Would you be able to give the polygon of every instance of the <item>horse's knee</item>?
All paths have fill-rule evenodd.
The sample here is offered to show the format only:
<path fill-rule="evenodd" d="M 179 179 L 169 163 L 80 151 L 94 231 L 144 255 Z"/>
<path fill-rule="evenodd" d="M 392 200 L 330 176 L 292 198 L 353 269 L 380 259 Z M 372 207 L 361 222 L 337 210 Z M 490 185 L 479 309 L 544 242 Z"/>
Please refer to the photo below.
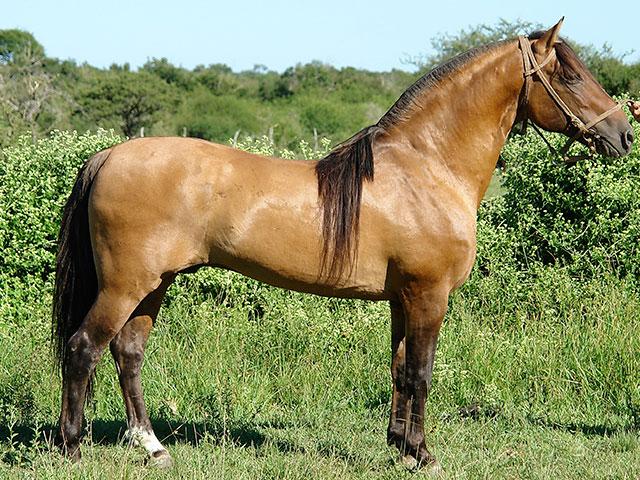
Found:
<path fill-rule="evenodd" d="M 78 331 L 69 340 L 67 346 L 67 362 L 68 370 L 74 374 L 80 376 L 87 375 L 92 371 L 99 359 L 101 354 L 100 349 L 90 338 L 86 332 Z"/>
<path fill-rule="evenodd" d="M 135 326 L 128 324 L 114 337 L 110 344 L 110 349 L 115 360 L 121 367 L 138 367 L 142 364 L 146 340 L 149 331 L 143 331 L 140 327 L 139 321 Z"/>
<path fill-rule="evenodd" d="M 119 368 L 121 373 L 128 372 L 134 373 L 140 370 L 143 362 L 144 354 L 144 347 L 137 343 L 129 341 L 125 341 L 114 339 L 111 345 L 111 352 Z"/>

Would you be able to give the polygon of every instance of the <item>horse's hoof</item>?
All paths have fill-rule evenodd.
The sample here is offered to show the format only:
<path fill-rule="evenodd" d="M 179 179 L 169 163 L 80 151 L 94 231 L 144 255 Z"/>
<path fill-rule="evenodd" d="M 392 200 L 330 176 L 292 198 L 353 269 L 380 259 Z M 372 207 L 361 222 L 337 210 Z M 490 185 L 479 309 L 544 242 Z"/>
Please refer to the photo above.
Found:
<path fill-rule="evenodd" d="M 444 470 L 438 461 L 435 460 L 421 467 L 421 471 L 429 477 L 432 478 L 443 478 L 444 474 Z"/>
<path fill-rule="evenodd" d="M 72 449 L 67 449 L 63 447 L 61 450 L 62 456 L 68 461 L 73 464 L 77 464 L 81 462 L 82 458 L 81 451 L 79 446 Z"/>
<path fill-rule="evenodd" d="M 404 466 L 409 470 L 413 470 L 417 467 L 418 463 L 414 456 L 409 454 L 401 457 L 401 461 Z"/>
<path fill-rule="evenodd" d="M 150 456 L 148 461 L 148 465 L 154 468 L 165 469 L 170 469 L 173 465 L 173 460 L 169 453 L 165 450 L 155 452 Z"/>
<path fill-rule="evenodd" d="M 404 466 L 408 469 L 412 471 L 418 471 L 423 474 L 431 478 L 441 478 L 444 473 L 444 471 L 438 461 L 434 459 L 427 463 L 421 463 L 412 455 L 408 454 L 401 457 L 401 461 Z"/>

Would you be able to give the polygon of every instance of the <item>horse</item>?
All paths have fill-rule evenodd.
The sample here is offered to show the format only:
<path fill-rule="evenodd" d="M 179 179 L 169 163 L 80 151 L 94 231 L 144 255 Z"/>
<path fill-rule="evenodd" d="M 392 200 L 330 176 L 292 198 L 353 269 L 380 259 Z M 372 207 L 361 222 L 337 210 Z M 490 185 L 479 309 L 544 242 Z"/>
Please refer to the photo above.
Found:
<path fill-rule="evenodd" d="M 84 408 L 95 366 L 108 345 L 114 358 L 127 412 L 127 438 L 147 451 L 149 461 L 161 466 L 171 465 L 171 456 L 155 435 L 143 400 L 140 374 L 146 342 L 167 289 L 178 274 L 209 265 L 232 270 L 275 286 L 318 295 L 390 302 L 392 404 L 386 437 L 406 463 L 437 472 L 441 467 L 425 443 L 424 416 L 439 332 L 447 309 L 449 295 L 467 279 L 476 257 L 476 214 L 493 173 L 501 150 L 512 128 L 525 121 L 580 142 L 602 154 L 619 158 L 629 153 L 634 138 L 628 119 L 559 34 L 562 20 L 547 30 L 476 48 L 453 59 L 418 79 L 377 122 L 354 135 L 317 162 L 263 157 L 199 139 L 162 137 L 133 139 L 93 155 L 81 168 L 63 212 L 57 256 L 52 331 L 62 378 L 62 402 L 56 441 L 65 456 L 79 461 Z"/>

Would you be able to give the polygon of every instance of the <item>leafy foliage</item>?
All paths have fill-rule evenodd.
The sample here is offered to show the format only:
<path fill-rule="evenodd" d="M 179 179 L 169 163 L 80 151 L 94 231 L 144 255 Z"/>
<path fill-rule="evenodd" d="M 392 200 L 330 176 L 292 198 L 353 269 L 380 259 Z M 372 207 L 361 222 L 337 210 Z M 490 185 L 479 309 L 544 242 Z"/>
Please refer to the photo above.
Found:
<path fill-rule="evenodd" d="M 566 266 L 575 274 L 591 276 L 611 271 L 622 277 L 640 278 L 640 197 L 636 194 L 640 189 L 640 154 L 636 146 L 630 155 L 621 159 L 610 159 L 599 157 L 568 166 L 550 153 L 541 139 L 531 132 L 525 137 L 515 137 L 509 141 L 502 153 L 506 166 L 502 178 L 503 196 L 489 200 L 481 214 L 480 229 L 487 237 L 482 242 L 480 259 L 498 262 L 513 262 L 518 269 L 527 271 L 535 264 Z M 552 141 L 558 149 L 564 141 L 563 137 L 553 136 Z M 637 122 L 633 122 L 636 138 L 640 133 Z"/>
<path fill-rule="evenodd" d="M 138 134 L 141 128 L 154 122 L 156 114 L 171 101 L 169 86 L 157 77 L 144 71 L 135 73 L 127 70 L 113 69 L 105 72 L 95 72 L 84 87 L 78 100 L 80 109 L 78 114 L 89 125 L 99 125 L 106 128 L 116 128 L 122 131 L 125 136 L 131 137 Z"/>
<path fill-rule="evenodd" d="M 3 283 L 10 278 L 20 278 L 32 276 L 47 280 L 53 270 L 61 212 L 80 165 L 94 153 L 122 141 L 120 137 L 111 132 L 101 131 L 94 135 L 54 131 L 50 136 L 35 143 L 27 136 L 20 137 L 16 145 L 3 149 L 0 164 L 0 249 L 0 277 Z"/>
<path fill-rule="evenodd" d="M 185 129 L 188 136 L 209 139 L 213 138 L 220 139 L 227 139 L 235 136 L 235 133 L 239 131 L 245 134 L 249 134 L 258 130 L 258 122 L 254 114 L 255 101 L 228 95 L 218 96 L 201 86 L 197 86 L 188 98 L 181 104 L 177 114 L 177 122 Z"/>
<path fill-rule="evenodd" d="M 60 101 L 65 95 L 54 84 L 54 77 L 46 68 L 46 60 L 43 47 L 37 43 L 31 34 L 18 30 L 0 30 L 0 114 L 0 128 L 5 124 L 0 137 L 0 145 L 21 131 L 30 131 L 33 139 L 39 131 L 48 132 L 62 115 L 62 105 Z"/>
<path fill-rule="evenodd" d="M 127 65 L 114 65 L 104 70 L 66 60 L 47 58 L 42 47 L 30 33 L 19 30 L 0 30 L 0 87 L 4 118 L 0 118 L 0 145 L 5 145 L 22 132 L 29 131 L 34 139 L 54 128 L 83 130 L 101 128 L 114 128 L 126 136 L 149 135 L 192 135 L 223 143 L 237 132 L 255 137 L 266 135 L 283 147 L 294 148 L 300 138 L 312 141 L 320 134 L 340 142 L 362 128 L 376 122 L 406 88 L 424 71 L 468 49 L 537 29 L 541 26 L 520 20 L 510 22 L 503 19 L 494 25 L 481 24 L 464 29 L 455 34 L 441 34 L 432 39 L 433 54 L 408 60 L 418 71 L 371 72 L 348 67 L 339 69 L 317 61 L 293 66 L 280 73 L 259 64 L 247 71 L 234 72 L 225 64 L 200 65 L 191 70 L 171 64 L 166 58 L 152 58 L 135 72 Z M 576 49 L 609 93 L 622 95 L 640 90 L 640 64 L 625 64 L 625 55 L 616 55 L 607 44 L 600 48 L 572 43 Z M 17 61 L 28 57 L 36 61 Z"/>
<path fill-rule="evenodd" d="M 630 65 L 624 64 L 625 54 L 617 55 L 614 53 L 609 45 L 605 44 L 601 49 L 597 49 L 592 46 L 586 46 L 574 45 L 576 51 L 595 76 L 606 91 L 614 95 L 623 95 L 627 93 L 640 94 L 640 61 Z"/>
<path fill-rule="evenodd" d="M 45 56 L 44 48 L 35 38 L 31 33 L 17 29 L 0 30 L 0 64 L 5 64 L 14 62 L 19 58 L 27 55 L 42 58 Z"/>
<path fill-rule="evenodd" d="M 406 63 L 415 66 L 420 71 L 427 71 L 463 52 L 489 43 L 516 37 L 518 35 L 527 34 L 544 27 L 540 24 L 521 20 L 511 21 L 501 19 L 495 24 L 478 24 L 461 30 L 454 34 L 439 34 L 430 41 L 434 53 L 429 55 L 422 54 L 405 59 Z M 608 44 L 604 44 L 601 48 L 597 48 L 592 45 L 583 45 L 569 39 L 568 41 L 608 93 L 614 95 L 622 95 L 632 92 L 640 92 L 640 63 L 628 65 L 623 62 L 627 54 L 617 55 Z"/>

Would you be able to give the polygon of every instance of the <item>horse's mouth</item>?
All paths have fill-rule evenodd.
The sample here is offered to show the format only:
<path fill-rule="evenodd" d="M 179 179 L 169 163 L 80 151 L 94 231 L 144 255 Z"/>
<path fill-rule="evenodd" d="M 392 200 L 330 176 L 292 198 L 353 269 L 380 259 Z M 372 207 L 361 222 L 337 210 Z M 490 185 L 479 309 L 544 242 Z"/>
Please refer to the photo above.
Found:
<path fill-rule="evenodd" d="M 622 145 L 614 145 L 611 141 L 604 137 L 596 137 L 594 141 L 596 152 L 601 155 L 614 158 L 619 158 L 627 154 L 629 152 L 625 149 L 623 149 Z"/>

